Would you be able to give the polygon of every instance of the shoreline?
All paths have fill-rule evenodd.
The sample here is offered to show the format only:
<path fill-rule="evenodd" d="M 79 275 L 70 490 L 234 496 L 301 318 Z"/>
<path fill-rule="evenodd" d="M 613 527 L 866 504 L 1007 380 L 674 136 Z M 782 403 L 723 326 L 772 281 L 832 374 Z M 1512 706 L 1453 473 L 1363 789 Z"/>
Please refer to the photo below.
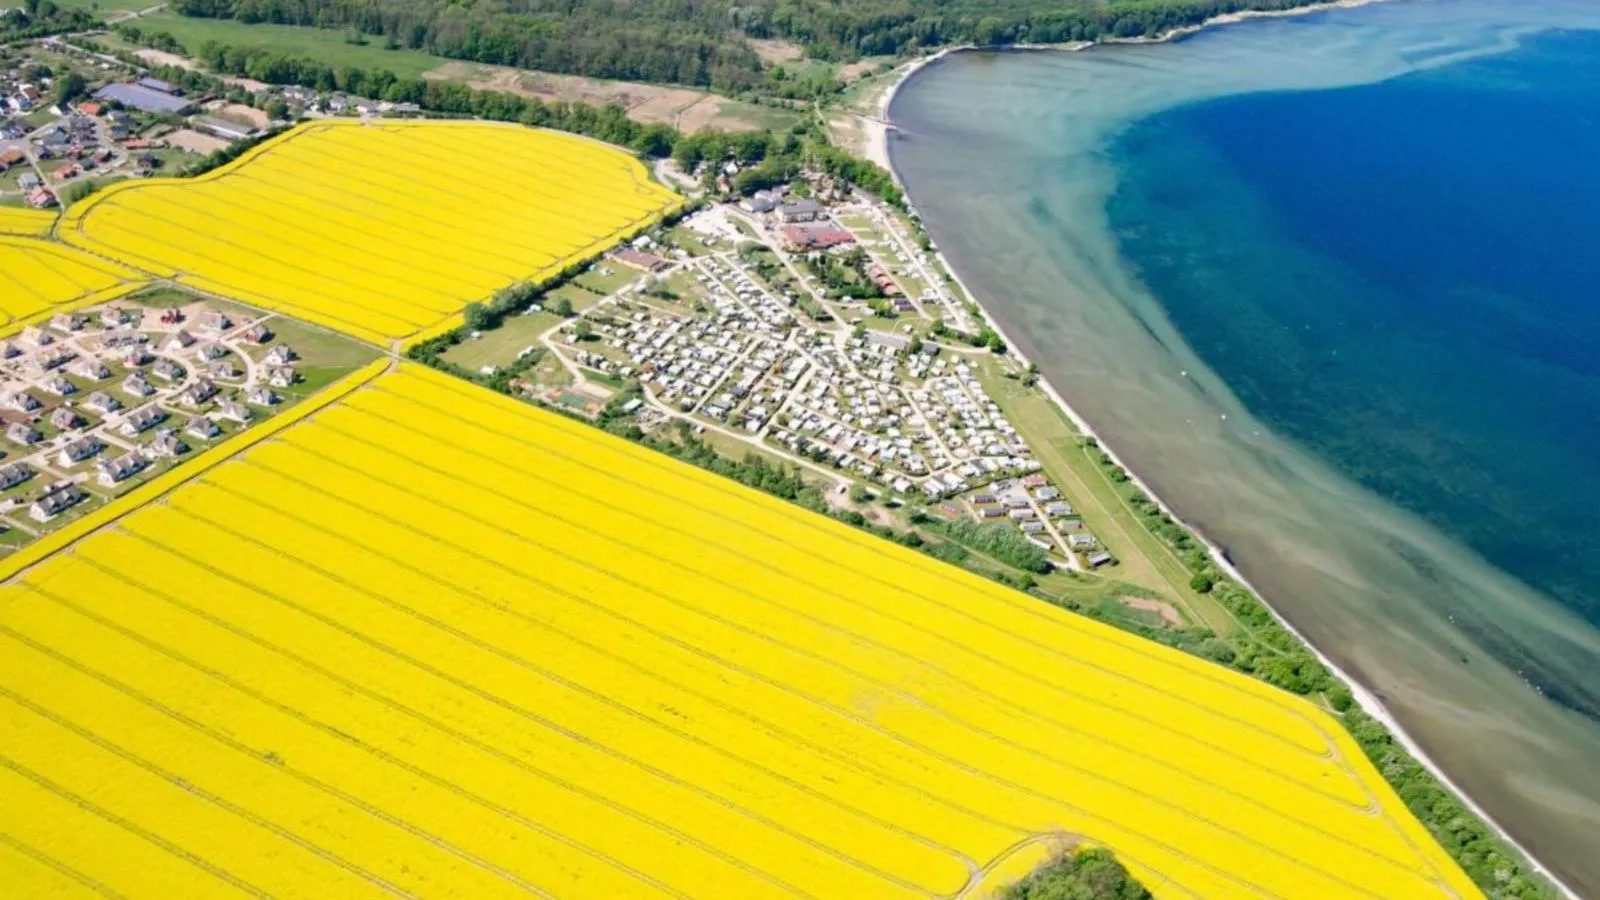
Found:
<path fill-rule="evenodd" d="M 1158 44 L 1171 42 L 1211 28 L 1240 23 L 1253 19 L 1291 17 L 1339 9 L 1350 9 L 1392 0 L 1329 0 L 1291 8 L 1272 10 L 1245 10 L 1217 15 L 1195 24 L 1173 28 L 1155 35 L 1126 38 L 1114 37 L 1099 41 L 1041 44 L 1023 43 L 984 47 L 969 43 L 943 47 L 936 52 L 908 61 L 879 99 L 872 116 L 857 114 L 866 132 L 865 157 L 889 171 L 904 192 L 904 187 L 893 167 L 888 151 L 888 135 L 895 127 L 889 114 L 895 96 L 908 81 L 925 67 L 955 53 L 968 52 L 1084 52 L 1101 45 Z"/>
<path fill-rule="evenodd" d="M 1550 882 L 1563 897 L 1580 900 L 1580 895 L 1530 851 L 1435 762 L 1368 688 L 1340 667 L 1294 625 L 1239 570 L 1215 542 L 1175 512 L 1131 466 L 1127 464 L 1060 393 L 1041 369 L 1037 386 L 1083 435 L 1096 441 L 1100 450 L 1127 473 L 1131 482 L 1165 514 L 1195 537 L 1207 550 L 1216 566 L 1252 593 L 1275 620 L 1312 652 L 1316 659 L 1349 688 L 1362 711 L 1384 725 L 1407 752 L 1492 830 L 1496 837 L 1521 854 L 1533 870 Z M 915 215 L 916 203 L 911 191 L 893 166 L 888 150 L 889 132 L 895 128 L 888 113 L 899 90 L 924 67 L 954 53 L 978 50 L 1036 52 L 1078 52 L 1095 47 L 1094 42 L 1065 45 L 1016 45 L 998 48 L 980 48 L 973 45 L 947 46 L 936 53 L 910 61 L 879 99 L 875 117 L 861 117 L 868 128 L 867 158 L 887 169 Z M 1249 10 L 1216 16 L 1195 25 L 1172 29 L 1157 36 L 1107 40 L 1111 44 L 1152 44 L 1169 42 L 1215 26 L 1234 24 L 1256 18 L 1272 18 L 1359 7 L 1388 0 L 1336 0 L 1283 10 Z M 1007 345 L 1008 353 L 1026 366 L 1030 361 L 1002 324 L 961 276 L 944 252 L 936 246 L 932 253 L 937 262 L 979 309 L 985 321 Z"/>

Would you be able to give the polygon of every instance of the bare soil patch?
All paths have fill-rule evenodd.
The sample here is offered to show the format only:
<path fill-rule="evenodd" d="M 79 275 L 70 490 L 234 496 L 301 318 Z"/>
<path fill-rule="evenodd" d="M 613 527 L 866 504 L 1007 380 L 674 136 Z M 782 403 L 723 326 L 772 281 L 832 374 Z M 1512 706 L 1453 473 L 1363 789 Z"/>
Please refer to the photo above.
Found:
<path fill-rule="evenodd" d="M 1121 603 L 1130 608 L 1141 611 L 1155 613 L 1166 623 L 1174 627 L 1182 627 L 1184 621 L 1181 615 L 1174 606 L 1164 601 L 1138 597 L 1123 596 L 1118 598 Z"/>
<path fill-rule="evenodd" d="M 181 129 L 166 136 L 165 139 L 170 146 L 201 155 L 206 155 L 225 148 L 229 145 L 227 141 L 198 132 L 191 129 Z"/>
<path fill-rule="evenodd" d="M 271 121 L 269 116 L 262 110 L 236 103 L 219 102 L 214 104 L 208 104 L 208 110 L 223 118 L 252 125 L 261 128 L 269 127 Z"/>
<path fill-rule="evenodd" d="M 772 65 L 802 58 L 804 54 L 803 48 L 799 45 L 791 42 L 775 39 L 745 38 L 762 61 Z"/>
<path fill-rule="evenodd" d="M 136 57 L 155 66 L 172 66 L 190 70 L 199 70 L 199 65 L 194 61 L 179 55 L 153 49 L 145 48 L 133 52 Z"/>
<path fill-rule="evenodd" d="M 474 89 L 498 91 L 536 98 L 548 102 L 580 102 L 595 105 L 618 104 L 625 108 L 630 118 L 641 123 L 665 123 L 685 131 L 711 127 L 726 131 L 757 131 L 765 124 L 753 117 L 740 114 L 740 106 L 727 98 L 693 89 L 561 75 L 464 62 L 450 62 L 426 72 L 424 78 L 464 82 Z"/>

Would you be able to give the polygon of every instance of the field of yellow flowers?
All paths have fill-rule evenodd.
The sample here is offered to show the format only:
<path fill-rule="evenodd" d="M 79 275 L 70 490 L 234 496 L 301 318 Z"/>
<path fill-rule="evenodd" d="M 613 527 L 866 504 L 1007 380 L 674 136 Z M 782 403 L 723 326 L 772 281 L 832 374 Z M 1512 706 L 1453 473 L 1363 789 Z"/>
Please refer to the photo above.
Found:
<path fill-rule="evenodd" d="M 100 892 L 124 897 L 444 897 L 915 898 L 973 896 L 986 875 L 1065 835 L 1112 847 L 1161 898 L 1434 898 L 1479 896 L 1330 717 L 1291 695 L 1043 603 L 587 427 L 418 367 L 404 365 L 37 565 L 0 590 L 0 880 L 22 896 Z"/>
<path fill-rule="evenodd" d="M 197 178 L 123 182 L 71 207 L 58 229 L 66 242 L 200 290 L 303 318 L 382 344 L 447 323 L 454 324 L 463 307 L 519 280 L 539 280 L 600 251 L 653 221 L 680 199 L 649 179 L 645 166 L 622 150 L 568 134 L 483 122 L 359 122 L 345 120 L 311 123 L 249 151 L 237 161 Z"/>
<path fill-rule="evenodd" d="M 45 241 L 22 237 L 0 236 L 0 333 L 8 333 L 21 327 L 22 321 L 44 315 L 58 307 L 78 306 L 104 299 L 139 283 L 138 275 L 120 267 L 75 250 Z"/>
<path fill-rule="evenodd" d="M 57 217 L 54 212 L 16 207 L 0 207 L 0 234 L 31 236 L 37 237 L 47 235 L 53 226 Z"/>

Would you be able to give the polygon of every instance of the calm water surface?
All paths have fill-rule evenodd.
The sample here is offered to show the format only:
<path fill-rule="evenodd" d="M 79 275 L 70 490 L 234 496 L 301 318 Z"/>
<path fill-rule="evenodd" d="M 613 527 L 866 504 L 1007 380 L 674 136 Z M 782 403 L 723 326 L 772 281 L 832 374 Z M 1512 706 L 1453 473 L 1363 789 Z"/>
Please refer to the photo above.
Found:
<path fill-rule="evenodd" d="M 1600 888 L 1600 435 L 1600 119 L 1600 10 L 1586 3 L 1438 0 L 1370 7 L 1221 28 L 1172 45 L 1106 48 L 1087 53 L 962 54 L 925 69 L 895 98 L 893 159 L 935 236 L 961 272 L 1071 401 L 1176 508 L 1220 542 L 1280 611 L 1381 697 L 1456 781 L 1582 892 Z"/>

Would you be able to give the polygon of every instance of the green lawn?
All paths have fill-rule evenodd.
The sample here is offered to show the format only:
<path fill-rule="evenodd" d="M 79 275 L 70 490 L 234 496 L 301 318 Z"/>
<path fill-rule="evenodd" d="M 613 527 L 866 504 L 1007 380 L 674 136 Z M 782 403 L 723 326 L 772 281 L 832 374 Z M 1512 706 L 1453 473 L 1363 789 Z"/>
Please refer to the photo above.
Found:
<path fill-rule="evenodd" d="M 281 316 L 274 316 L 266 322 L 275 337 L 255 355 L 262 356 L 273 346 L 280 343 L 289 345 L 299 358 L 293 364 L 308 383 L 311 379 L 310 369 L 329 369 L 338 372 L 322 383 L 336 379 L 339 375 L 364 365 L 379 357 L 380 351 L 375 347 L 301 321 Z M 309 392 L 303 384 L 296 384 L 295 392 L 304 394 Z"/>
<path fill-rule="evenodd" d="M 537 336 L 563 320 L 552 313 L 537 313 L 532 315 L 516 315 L 508 317 L 500 327 L 484 332 L 478 340 L 465 340 L 444 352 L 443 359 L 476 373 L 484 365 L 504 366 L 514 361 L 519 353 L 528 346 L 542 347 Z"/>
<path fill-rule="evenodd" d="M 56 0 L 58 6 L 70 9 L 84 9 L 92 12 L 107 13 L 134 11 L 138 11 L 158 5 L 159 0 Z"/>
<path fill-rule="evenodd" d="M 165 11 L 139 18 L 137 26 L 145 31 L 164 31 L 171 34 L 193 55 L 208 39 L 235 46 L 263 48 L 301 57 L 310 57 L 331 65 L 388 70 L 405 77 L 417 77 L 449 60 L 419 51 L 405 49 L 389 50 L 384 48 L 382 38 L 367 36 L 368 43 L 361 45 L 346 43 L 346 30 L 267 24 L 244 24 L 233 20 L 185 17 Z"/>

